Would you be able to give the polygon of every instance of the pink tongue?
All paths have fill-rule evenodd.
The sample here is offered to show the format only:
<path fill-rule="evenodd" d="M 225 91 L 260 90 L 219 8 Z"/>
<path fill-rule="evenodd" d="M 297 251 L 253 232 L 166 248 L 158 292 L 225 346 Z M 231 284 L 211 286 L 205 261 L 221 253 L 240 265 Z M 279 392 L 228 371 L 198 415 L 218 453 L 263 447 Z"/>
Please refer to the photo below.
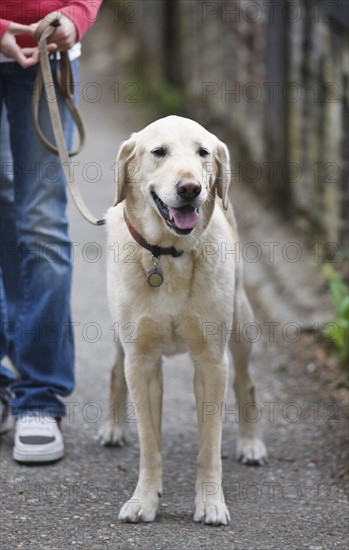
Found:
<path fill-rule="evenodd" d="M 174 208 L 168 207 L 170 219 L 173 219 L 177 227 L 181 229 L 192 229 L 196 226 L 199 216 L 198 212 L 192 206 L 188 205 L 180 208 Z"/>

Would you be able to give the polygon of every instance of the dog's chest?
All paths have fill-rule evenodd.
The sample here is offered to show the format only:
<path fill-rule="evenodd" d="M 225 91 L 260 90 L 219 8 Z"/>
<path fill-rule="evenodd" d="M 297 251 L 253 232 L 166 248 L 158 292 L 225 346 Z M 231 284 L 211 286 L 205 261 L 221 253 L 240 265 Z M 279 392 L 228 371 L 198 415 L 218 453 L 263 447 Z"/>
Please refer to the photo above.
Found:
<path fill-rule="evenodd" d="M 175 258 L 161 256 L 154 262 L 150 255 L 145 254 L 141 263 L 141 269 L 144 274 L 144 279 L 147 283 L 147 293 L 154 304 L 164 302 L 169 305 L 174 297 L 176 303 L 189 299 L 192 293 L 195 274 L 195 262 L 192 258 L 187 256 Z M 154 271 L 158 272 L 162 281 L 157 288 L 151 287 L 149 275 Z"/>
<path fill-rule="evenodd" d="M 128 337 L 128 333 L 120 340 L 127 345 L 136 346 L 139 352 L 145 356 L 153 353 L 155 348 L 164 355 L 172 355 L 203 346 L 203 331 L 208 324 L 218 326 L 223 322 L 228 325 L 233 309 L 232 303 L 234 279 L 233 271 L 221 262 L 216 262 L 211 258 L 204 258 L 199 254 L 189 253 L 177 258 L 161 256 L 157 267 L 162 270 L 163 282 L 159 287 L 152 288 L 148 283 L 147 275 L 153 264 L 151 254 L 146 251 L 141 251 L 137 262 L 109 262 L 109 296 L 115 322 L 127 331 L 131 326 L 134 331 L 132 340 Z"/>

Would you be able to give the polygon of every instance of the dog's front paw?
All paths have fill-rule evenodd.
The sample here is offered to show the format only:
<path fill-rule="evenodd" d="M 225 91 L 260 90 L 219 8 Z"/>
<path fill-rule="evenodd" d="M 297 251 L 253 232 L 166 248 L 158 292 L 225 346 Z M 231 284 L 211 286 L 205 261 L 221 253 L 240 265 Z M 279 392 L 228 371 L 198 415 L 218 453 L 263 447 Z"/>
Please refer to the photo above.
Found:
<path fill-rule="evenodd" d="M 123 505 L 118 516 L 119 520 L 126 522 L 136 523 L 137 522 L 151 522 L 155 520 L 160 498 L 159 493 L 154 494 L 151 490 L 146 496 L 137 497 L 137 493 L 128 501 Z"/>
<path fill-rule="evenodd" d="M 226 525 L 230 522 L 230 515 L 225 503 L 219 500 L 215 500 L 217 501 L 197 502 L 194 517 L 194 522 L 201 522 L 207 525 L 211 525 L 215 526 Z"/>
<path fill-rule="evenodd" d="M 105 446 L 123 446 L 125 442 L 125 433 L 124 428 L 122 425 L 115 423 L 112 419 L 107 419 L 104 423 L 100 428 L 98 434 L 100 443 Z"/>
<path fill-rule="evenodd" d="M 266 447 L 263 441 L 259 438 L 240 437 L 238 441 L 237 450 L 237 460 L 243 464 L 248 465 L 264 465 L 267 461 L 267 452 Z"/>

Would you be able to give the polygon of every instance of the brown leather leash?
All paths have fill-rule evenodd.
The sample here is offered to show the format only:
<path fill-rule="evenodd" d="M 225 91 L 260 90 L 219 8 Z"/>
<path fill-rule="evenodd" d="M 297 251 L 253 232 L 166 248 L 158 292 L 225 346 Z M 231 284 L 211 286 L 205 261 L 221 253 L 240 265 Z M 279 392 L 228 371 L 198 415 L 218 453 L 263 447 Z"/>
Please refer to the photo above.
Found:
<path fill-rule="evenodd" d="M 59 19 L 60 15 L 57 11 L 57 16 L 49 20 L 42 20 L 35 31 L 35 37 L 38 43 L 40 59 L 35 85 L 35 92 L 33 96 L 33 113 L 35 126 L 40 140 L 49 151 L 59 156 L 64 174 L 72 197 L 78 209 L 85 219 L 95 225 L 105 225 L 105 219 L 99 219 L 88 209 L 77 185 L 72 177 L 69 168 L 70 162 L 69 158 L 77 154 L 81 149 L 85 138 L 85 134 L 81 116 L 73 101 L 74 89 L 74 81 L 69 57 L 67 52 L 60 52 L 60 72 L 57 72 L 59 86 L 65 102 L 76 124 L 79 135 L 79 145 L 76 150 L 68 152 L 64 135 L 53 78 L 47 45 L 47 40 L 55 31 L 60 24 Z M 39 124 L 39 112 L 40 100 L 43 88 L 45 88 L 49 110 L 56 146 L 49 141 L 43 133 Z"/>

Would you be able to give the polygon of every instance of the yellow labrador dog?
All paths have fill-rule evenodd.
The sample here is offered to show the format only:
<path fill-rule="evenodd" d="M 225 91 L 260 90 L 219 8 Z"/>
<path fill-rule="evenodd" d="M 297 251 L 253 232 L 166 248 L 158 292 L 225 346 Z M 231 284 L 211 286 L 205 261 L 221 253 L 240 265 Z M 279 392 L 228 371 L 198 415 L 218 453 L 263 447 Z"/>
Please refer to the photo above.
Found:
<path fill-rule="evenodd" d="M 250 344 L 232 332 L 233 322 L 242 328 L 252 320 L 252 312 L 244 291 L 241 264 L 236 262 L 236 255 L 223 253 L 239 242 L 233 211 L 228 199 L 229 173 L 229 152 L 224 144 L 194 121 L 176 116 L 171 116 L 154 122 L 122 144 L 117 158 L 118 178 L 115 206 L 107 212 L 108 252 L 107 280 L 109 301 L 113 319 L 125 333 L 117 347 L 117 356 L 111 379 L 110 404 L 124 409 L 127 398 L 127 388 L 138 412 L 138 431 L 140 442 L 140 467 L 138 483 L 133 497 L 123 505 L 119 517 L 122 521 L 154 521 L 162 493 L 161 421 L 162 407 L 162 382 L 161 357 L 189 351 L 194 367 L 194 388 L 196 401 L 200 451 L 198 458 L 194 520 L 212 525 L 228 524 L 230 518 L 222 490 L 204 492 L 207 485 L 222 488 L 221 444 L 222 419 L 220 414 L 204 414 L 208 404 L 220 406 L 225 403 L 229 363 L 229 346 L 232 352 L 236 373 L 234 386 L 240 407 L 255 402 L 254 389 L 248 371 Z M 256 424 L 241 417 L 237 456 L 244 463 L 262 464 L 266 458 L 266 449 L 258 433 Z M 125 426 L 111 412 L 100 432 L 101 442 L 106 445 L 122 444 Z"/>

